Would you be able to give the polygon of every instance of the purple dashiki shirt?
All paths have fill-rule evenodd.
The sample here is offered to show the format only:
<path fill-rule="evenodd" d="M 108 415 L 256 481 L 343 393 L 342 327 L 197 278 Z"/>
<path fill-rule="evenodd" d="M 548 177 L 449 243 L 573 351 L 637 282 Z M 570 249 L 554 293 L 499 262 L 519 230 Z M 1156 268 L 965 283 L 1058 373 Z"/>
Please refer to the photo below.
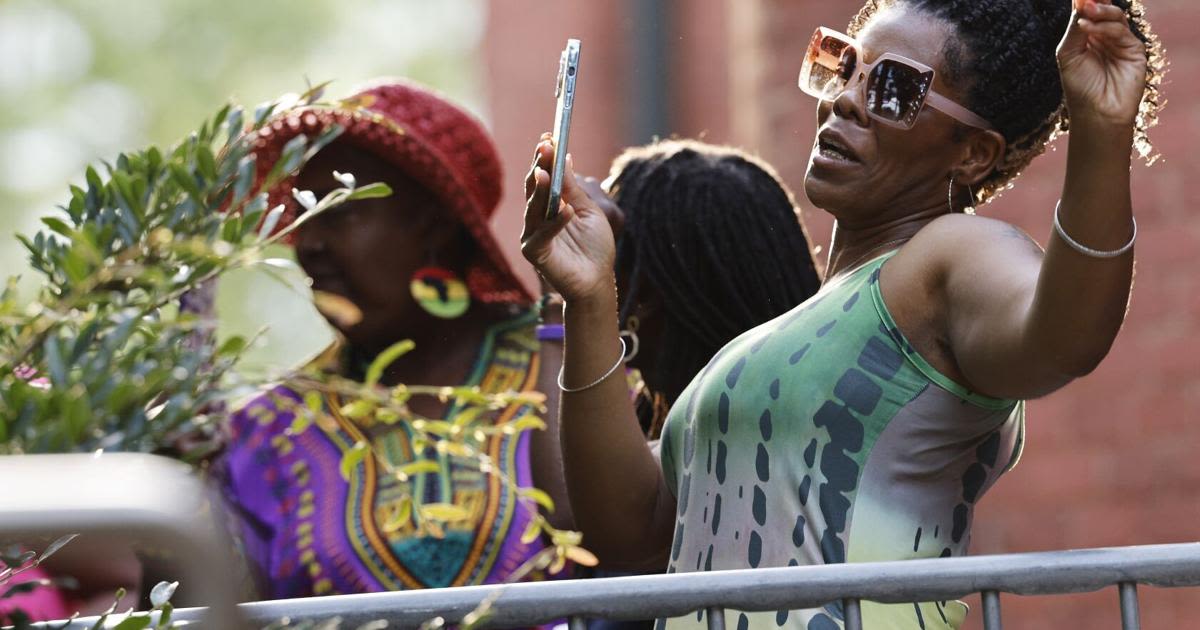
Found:
<path fill-rule="evenodd" d="M 329 421 L 292 433 L 293 415 L 276 404 L 283 397 L 299 402 L 302 398 L 290 389 L 278 388 L 253 400 L 234 415 L 231 428 L 232 440 L 220 463 L 225 493 L 237 520 L 244 552 L 264 582 L 263 596 L 281 598 L 500 583 L 545 546 L 540 539 L 526 545 L 520 539 L 534 512 L 494 475 L 482 474 L 474 463 L 434 452 L 418 454 L 439 464 L 438 472 L 416 474 L 403 481 L 380 470 L 379 463 L 369 456 L 353 467 L 348 481 L 339 471 L 343 454 L 366 435 L 360 427 L 340 414 L 338 400 L 325 400 Z M 524 315 L 491 328 L 468 382 L 486 392 L 531 391 L 536 383 L 539 364 L 532 316 Z M 503 473 L 516 479 L 520 487 L 532 487 L 528 432 L 490 436 L 483 444 Z M 396 519 L 403 497 L 419 498 L 422 504 L 451 503 L 467 511 L 468 516 L 445 523 L 444 536 L 436 537 L 421 532 L 407 519 Z M 397 467 L 415 460 L 408 426 L 399 425 L 386 435 L 370 438 L 375 448 Z M 514 405 L 498 414 L 494 422 L 505 423 L 532 411 L 527 405 Z"/>

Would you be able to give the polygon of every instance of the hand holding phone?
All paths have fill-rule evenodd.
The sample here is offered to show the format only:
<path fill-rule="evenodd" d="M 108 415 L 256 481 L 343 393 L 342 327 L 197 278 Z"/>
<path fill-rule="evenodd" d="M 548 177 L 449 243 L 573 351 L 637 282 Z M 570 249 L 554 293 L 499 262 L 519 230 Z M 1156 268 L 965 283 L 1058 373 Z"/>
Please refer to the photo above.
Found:
<path fill-rule="evenodd" d="M 561 55 L 555 93 L 556 99 L 556 109 L 554 126 L 552 132 L 555 150 L 546 215 L 547 220 L 557 216 L 560 204 L 568 149 L 569 132 L 576 91 L 576 82 L 578 75 L 581 45 L 579 39 L 568 39 L 567 44 Z"/>

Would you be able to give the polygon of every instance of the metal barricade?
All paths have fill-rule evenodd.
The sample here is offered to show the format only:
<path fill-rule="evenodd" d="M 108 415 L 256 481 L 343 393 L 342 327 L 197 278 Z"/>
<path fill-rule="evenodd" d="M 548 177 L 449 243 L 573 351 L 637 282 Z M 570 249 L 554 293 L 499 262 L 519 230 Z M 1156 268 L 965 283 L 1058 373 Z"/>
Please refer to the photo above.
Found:
<path fill-rule="evenodd" d="M 971 557 L 711 572 L 439 589 L 256 602 L 238 606 L 245 617 L 261 628 L 284 617 L 293 621 L 341 618 L 345 629 L 372 621 L 386 620 L 391 628 L 412 628 L 437 616 L 454 625 L 486 601 L 493 601 L 485 627 L 528 627 L 567 618 L 570 629 L 582 628 L 584 618 L 637 619 L 680 616 L 706 610 L 709 629 L 725 628 L 725 610 L 771 611 L 819 608 L 831 602 L 842 602 L 845 630 L 863 630 L 859 601 L 903 603 L 951 600 L 975 593 L 982 594 L 984 627 L 988 630 L 1001 630 L 1000 594 L 1041 595 L 1084 592 L 1116 587 L 1124 630 L 1139 630 L 1137 584 L 1179 588 L 1200 586 L 1200 543 L 1195 543 Z M 175 619 L 200 620 L 202 609 L 176 610 Z M 70 628 L 88 627 L 83 619 Z"/>

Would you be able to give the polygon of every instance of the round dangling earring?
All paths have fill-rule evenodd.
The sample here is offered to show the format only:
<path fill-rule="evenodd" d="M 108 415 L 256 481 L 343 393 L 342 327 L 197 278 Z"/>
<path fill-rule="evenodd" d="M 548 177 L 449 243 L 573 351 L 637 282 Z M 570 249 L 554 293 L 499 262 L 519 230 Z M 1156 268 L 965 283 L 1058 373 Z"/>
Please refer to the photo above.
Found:
<path fill-rule="evenodd" d="M 454 319 L 464 314 L 470 306 L 470 295 L 467 285 L 454 273 L 448 269 L 435 266 L 430 266 L 419 269 L 413 273 L 410 283 L 410 291 L 417 304 L 426 312 L 436 317 L 444 319 Z"/>
<path fill-rule="evenodd" d="M 640 344 L 637 332 L 640 322 L 636 315 L 630 315 L 626 320 L 626 329 L 620 332 L 620 336 L 628 338 L 630 350 L 624 359 L 625 362 L 630 362 L 634 360 L 639 351 Z"/>

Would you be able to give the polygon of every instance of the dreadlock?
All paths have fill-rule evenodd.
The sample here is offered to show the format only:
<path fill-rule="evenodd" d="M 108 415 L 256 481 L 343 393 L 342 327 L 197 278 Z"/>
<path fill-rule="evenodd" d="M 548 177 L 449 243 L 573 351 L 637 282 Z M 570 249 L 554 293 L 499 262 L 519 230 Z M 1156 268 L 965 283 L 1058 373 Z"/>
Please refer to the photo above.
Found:
<path fill-rule="evenodd" d="M 1042 153 L 1056 136 L 1070 128 L 1056 57 L 1056 48 L 1066 30 L 1072 9 L 1072 0 L 868 0 L 849 25 L 849 33 L 856 36 L 877 12 L 896 3 L 921 10 L 952 24 L 958 37 L 948 39 L 943 50 L 947 81 L 967 92 L 967 107 L 989 121 L 1008 142 L 1007 152 L 998 167 L 983 181 L 976 192 L 976 203 L 986 203 L 1010 184 L 1033 159 Z M 1126 12 L 1132 33 L 1145 44 L 1147 56 L 1146 85 L 1136 122 L 1134 146 L 1149 164 L 1156 159 L 1147 131 L 1156 123 L 1160 107 L 1159 88 L 1166 67 L 1163 49 L 1145 17 L 1142 0 L 1111 0 Z"/>
<path fill-rule="evenodd" d="M 616 253 L 617 275 L 628 280 L 620 299 L 622 323 L 642 300 L 658 299 L 664 316 L 662 350 L 642 376 L 671 403 L 720 348 L 739 334 L 786 312 L 817 291 L 819 281 L 792 195 L 769 165 L 739 150 L 692 141 L 669 140 L 627 150 L 613 162 L 612 197 L 627 215 Z"/>

